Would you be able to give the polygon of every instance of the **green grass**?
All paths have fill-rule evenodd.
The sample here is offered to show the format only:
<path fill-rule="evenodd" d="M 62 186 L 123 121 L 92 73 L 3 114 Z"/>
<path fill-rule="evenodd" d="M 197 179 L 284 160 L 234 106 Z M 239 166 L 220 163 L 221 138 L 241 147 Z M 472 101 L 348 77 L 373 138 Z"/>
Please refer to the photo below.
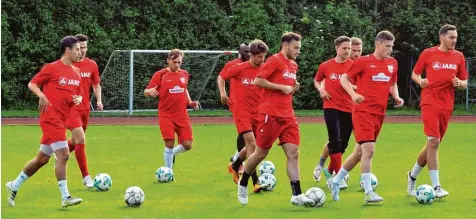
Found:
<path fill-rule="evenodd" d="M 89 191 L 82 187 L 80 173 L 73 154 L 70 161 L 68 172 L 68 187 L 72 195 L 83 198 L 84 202 L 80 205 L 64 209 L 60 208 L 60 194 L 54 175 L 52 162 L 48 164 L 24 184 L 19 191 L 14 209 L 8 206 L 4 191 L 2 195 L 2 218 L 196 218 L 476 218 L 476 192 L 473 187 L 476 173 L 472 168 L 476 146 L 474 148 L 476 124 L 451 124 L 449 130 L 440 150 L 441 182 L 451 195 L 430 205 L 419 205 L 414 199 L 406 195 L 406 173 L 414 164 L 416 154 L 425 142 L 421 124 L 385 124 L 377 145 L 373 171 L 379 179 L 379 186 L 377 190 L 386 200 L 378 206 L 363 206 L 363 193 L 358 191 L 359 167 L 350 173 L 349 189 L 341 193 L 341 202 L 331 201 L 330 193 L 323 182 L 315 183 L 311 174 L 320 154 L 323 144 L 326 140 L 326 130 L 324 125 L 317 124 L 311 125 L 301 125 L 301 177 L 303 190 L 316 186 L 323 188 L 327 196 L 324 207 L 317 209 L 292 206 L 289 202 L 291 196 L 289 183 L 285 169 L 285 156 L 279 147 L 274 146 L 268 157 L 276 166 L 277 186 L 274 191 L 256 195 L 249 191 L 249 205 L 241 206 L 236 199 L 236 187 L 226 169 L 229 157 L 235 150 L 236 128 L 231 125 L 211 125 L 193 126 L 195 139 L 192 151 L 177 156 L 175 171 L 176 183 L 160 184 L 155 181 L 155 170 L 163 164 L 163 143 L 157 126 L 92 126 L 88 128 L 87 150 L 90 170 L 93 175 L 102 172 L 110 174 L 113 181 L 112 190 L 105 192 Z M 2 126 L 2 162 L 1 181 L 2 185 L 16 177 L 25 163 L 34 156 L 39 146 L 38 142 L 41 132 L 39 126 Z M 127 187 L 134 185 L 141 187 L 145 193 L 145 203 L 139 208 L 126 207 L 122 196 Z M 420 176 L 418 184 L 431 184 L 426 168 Z"/>
<path fill-rule="evenodd" d="M 34 110 L 2 110 L 0 115 L 4 118 L 38 117 L 38 111 Z M 216 117 L 231 116 L 231 112 L 227 110 L 199 110 L 195 111 L 189 111 L 189 115 L 193 117 Z M 420 115 L 420 109 L 404 108 L 398 109 L 391 109 L 387 110 L 387 115 L 402 116 L 411 116 Z M 296 116 L 301 117 L 309 117 L 322 116 L 324 111 L 320 110 L 296 110 L 295 112 Z M 130 115 L 125 112 L 98 112 L 91 112 L 91 116 L 96 117 L 125 117 Z M 473 106 L 468 112 L 464 105 L 456 105 L 453 115 L 476 115 L 476 107 Z M 157 111 L 151 111 L 149 112 L 134 112 L 132 116 L 142 117 L 153 116 L 157 116 Z"/>

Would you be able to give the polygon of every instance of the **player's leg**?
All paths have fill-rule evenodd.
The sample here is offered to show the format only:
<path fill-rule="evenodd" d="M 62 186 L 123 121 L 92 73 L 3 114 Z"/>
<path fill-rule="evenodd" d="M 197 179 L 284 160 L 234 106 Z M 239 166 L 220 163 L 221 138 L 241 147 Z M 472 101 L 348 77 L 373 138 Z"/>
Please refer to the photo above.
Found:
<path fill-rule="evenodd" d="M 240 151 L 245 147 L 245 141 L 243 137 L 243 135 L 239 134 L 238 135 L 236 141 L 237 150 L 235 154 L 236 155 L 231 156 L 230 158 L 230 162 L 234 162 L 238 157 L 240 155 Z"/>
<path fill-rule="evenodd" d="M 62 206 L 65 207 L 76 205 L 82 202 L 82 199 L 78 198 L 74 198 L 70 195 L 67 184 L 66 175 L 67 162 L 69 158 L 70 153 L 69 152 L 67 141 L 58 141 L 51 144 L 51 148 L 56 155 L 57 159 L 55 170 L 55 174 L 57 179 L 61 194 L 62 198 Z"/>
<path fill-rule="evenodd" d="M 287 159 L 286 166 L 287 174 L 290 181 L 292 195 L 290 200 L 292 204 L 300 206 L 312 206 L 315 204 L 314 200 L 309 198 L 302 193 L 300 182 L 299 152 L 300 136 L 299 127 L 295 118 L 280 118 L 284 127 L 283 131 L 280 133 L 279 140 L 279 145 L 281 145 Z"/>
<path fill-rule="evenodd" d="M 249 179 L 252 173 L 253 173 L 260 162 L 265 159 L 268 154 L 271 147 L 271 146 L 263 148 L 259 146 L 258 146 L 253 154 L 248 158 L 246 163 L 244 166 L 244 171 L 241 179 L 238 184 L 238 200 L 241 204 L 246 205 L 248 202 L 247 188 Z"/>
<path fill-rule="evenodd" d="M 340 163 L 342 163 L 342 157 L 345 152 L 346 148 L 347 150 L 349 140 L 353 130 L 352 118 L 352 114 L 347 112 L 343 112 L 341 111 L 339 112 L 340 116 L 340 134 L 341 138 L 340 151 Z M 349 174 L 348 173 L 340 183 L 340 189 L 346 189 L 348 186 L 346 182 L 348 181 Z M 337 173 L 341 170 L 341 165 L 337 167 L 336 165 Z"/>
<path fill-rule="evenodd" d="M 340 120 L 340 116 L 337 110 L 333 109 L 324 109 L 324 115 L 328 133 L 328 141 L 329 155 L 331 159 L 328 169 L 323 170 L 327 180 L 331 178 L 334 171 L 337 172 L 340 170 L 336 168 L 338 167 L 340 168 L 341 164 L 341 145 Z"/>
<path fill-rule="evenodd" d="M 175 125 L 171 119 L 166 117 L 160 117 L 159 120 L 159 125 L 162 136 L 165 146 L 163 155 L 164 159 L 165 166 L 172 169 L 173 167 L 174 152 L 173 151 L 175 140 Z"/>
<path fill-rule="evenodd" d="M 323 146 L 319 161 L 319 162 L 316 166 L 313 172 L 313 176 L 317 183 L 318 182 L 321 180 L 321 173 L 324 168 L 325 163 L 327 159 L 329 156 L 328 142 L 326 142 Z"/>
<path fill-rule="evenodd" d="M 32 176 L 43 166 L 48 163 L 49 159 L 53 152 L 50 146 L 48 145 L 41 144 L 38 152 L 35 158 L 31 160 L 25 165 L 23 169 L 14 181 L 7 182 L 6 186 L 7 194 L 7 199 L 11 207 L 15 206 L 14 200 L 20 187 L 28 178 Z"/>
<path fill-rule="evenodd" d="M 73 134 L 71 139 L 74 144 L 75 158 L 76 156 L 77 163 L 82 175 L 82 182 L 85 187 L 89 188 L 93 188 L 94 186 L 93 181 L 90 176 L 88 169 L 86 153 L 85 144 L 85 135 L 84 130 L 82 126 L 74 128 L 71 132 Z"/>
<path fill-rule="evenodd" d="M 242 159 L 241 158 L 241 157 L 244 151 L 246 153 L 245 158 L 249 158 L 255 151 L 257 146 L 256 143 L 255 135 L 254 135 L 253 131 L 246 131 L 240 134 L 244 137 L 244 138 L 246 146 L 240 151 L 240 157 L 234 163 L 233 161 L 232 167 L 234 174 L 234 178 L 236 174 L 238 174 L 240 166 L 242 166 L 242 163 L 238 163 L 237 161 Z M 252 181 L 254 186 L 253 189 L 255 193 L 259 193 L 262 189 L 266 188 L 266 185 L 260 185 L 258 182 L 258 177 L 256 171 L 256 169 L 254 169 L 251 174 Z M 238 177 L 235 183 L 238 183 L 239 179 Z"/>
<path fill-rule="evenodd" d="M 248 145 L 255 141 L 255 139 L 252 131 L 250 127 L 249 129 L 244 131 L 240 132 L 240 136 L 242 136 L 244 140 L 246 146 L 241 149 L 241 151 L 239 151 L 239 155 L 233 162 L 229 163 L 228 167 L 228 171 L 232 176 L 235 183 L 236 185 L 239 181 L 239 174 L 240 168 L 243 164 L 243 162 L 254 152 L 253 148 L 254 149 L 253 145 Z M 253 178 L 253 183 L 254 181 L 254 177 L 256 174 L 254 171 L 252 174 Z M 243 129 L 248 129 L 238 126 L 240 131 Z M 249 154 L 250 150 L 252 152 Z M 251 134 L 252 136 L 249 135 Z"/>

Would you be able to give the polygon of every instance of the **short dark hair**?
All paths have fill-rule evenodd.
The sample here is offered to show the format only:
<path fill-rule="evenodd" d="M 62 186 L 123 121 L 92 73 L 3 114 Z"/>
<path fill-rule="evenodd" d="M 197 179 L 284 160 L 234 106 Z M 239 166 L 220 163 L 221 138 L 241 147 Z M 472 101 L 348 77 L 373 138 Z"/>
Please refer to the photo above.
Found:
<path fill-rule="evenodd" d="M 394 41 L 395 39 L 394 35 L 389 31 L 385 31 L 387 30 L 383 31 L 380 31 L 376 36 L 375 40 L 376 42 L 378 41 L 382 42 L 380 41 Z"/>
<path fill-rule="evenodd" d="M 83 42 L 87 41 L 85 42 L 89 41 L 89 37 L 86 35 L 82 34 L 78 34 L 74 36 L 78 39 L 79 42 Z"/>
<path fill-rule="evenodd" d="M 351 40 L 351 45 L 362 45 L 363 43 L 361 39 L 357 37 L 353 37 L 349 40 Z"/>
<path fill-rule="evenodd" d="M 183 59 L 184 55 L 184 53 L 178 49 L 175 49 L 171 50 L 168 54 L 168 55 L 167 59 L 172 60 L 178 58 L 180 55 Z"/>
<path fill-rule="evenodd" d="M 289 43 L 294 40 L 295 41 L 301 41 L 301 36 L 299 34 L 292 32 L 286 32 L 282 35 L 281 39 L 281 43 Z"/>
<path fill-rule="evenodd" d="M 439 35 L 445 35 L 450 31 L 456 31 L 457 29 L 455 25 L 446 24 L 442 26 L 439 31 Z"/>
<path fill-rule="evenodd" d="M 249 43 L 250 51 L 250 53 L 254 55 L 265 52 L 265 54 L 268 50 L 268 47 L 262 40 L 256 39 Z"/>
<path fill-rule="evenodd" d="M 62 56 L 65 53 L 66 49 L 67 48 L 68 48 L 72 49 L 74 45 L 75 44 L 79 42 L 78 39 L 73 36 L 67 36 L 62 39 L 61 38 L 60 45 L 60 52 Z"/>
<path fill-rule="evenodd" d="M 351 42 L 351 39 L 349 37 L 345 36 L 340 36 L 338 37 L 334 40 L 334 42 L 335 46 L 339 46 L 341 43 L 346 42 Z"/>

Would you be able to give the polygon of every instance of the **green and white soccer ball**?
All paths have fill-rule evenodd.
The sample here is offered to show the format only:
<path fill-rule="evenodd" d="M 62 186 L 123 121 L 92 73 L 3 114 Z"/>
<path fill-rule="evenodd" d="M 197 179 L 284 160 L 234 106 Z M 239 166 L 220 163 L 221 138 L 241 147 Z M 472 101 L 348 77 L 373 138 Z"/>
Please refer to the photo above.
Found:
<path fill-rule="evenodd" d="M 316 187 L 312 187 L 305 192 L 305 195 L 309 198 L 315 201 L 315 205 L 311 206 L 314 207 L 321 207 L 325 203 L 326 197 L 325 193 L 324 192 L 321 188 Z"/>
<path fill-rule="evenodd" d="M 428 204 L 432 203 L 435 199 L 435 192 L 433 188 L 429 185 L 424 184 L 417 187 L 415 195 L 416 200 L 421 204 Z"/>
<path fill-rule="evenodd" d="M 110 176 L 108 174 L 104 173 L 100 173 L 96 175 L 94 179 L 94 187 L 99 191 L 105 191 L 109 190 L 112 185 L 112 180 Z"/>
<path fill-rule="evenodd" d="M 268 191 L 272 191 L 275 188 L 277 181 L 274 175 L 270 173 L 262 173 L 258 178 L 258 180 L 259 184 L 263 185 L 267 185 L 266 189 L 264 190 Z"/>
<path fill-rule="evenodd" d="M 270 161 L 263 161 L 259 166 L 258 168 L 260 173 L 260 174 L 267 173 L 274 174 L 276 170 L 275 165 Z"/>
<path fill-rule="evenodd" d="M 371 172 L 371 186 L 373 190 L 377 190 L 376 189 L 378 186 L 378 181 L 377 177 L 373 174 Z M 363 182 L 363 179 L 361 175 L 360 180 L 360 188 L 363 190 L 365 190 Z"/>
<path fill-rule="evenodd" d="M 163 166 L 159 168 L 158 168 L 156 172 L 156 177 L 158 181 L 159 182 L 163 183 L 167 183 L 173 181 L 174 179 L 174 175 L 172 169 L 171 169 L 167 167 Z"/>
<path fill-rule="evenodd" d="M 136 186 L 131 186 L 133 187 L 130 187 L 125 191 L 124 198 L 126 204 L 131 207 L 137 207 L 141 205 L 144 201 L 145 199 L 145 195 L 142 189 Z"/>

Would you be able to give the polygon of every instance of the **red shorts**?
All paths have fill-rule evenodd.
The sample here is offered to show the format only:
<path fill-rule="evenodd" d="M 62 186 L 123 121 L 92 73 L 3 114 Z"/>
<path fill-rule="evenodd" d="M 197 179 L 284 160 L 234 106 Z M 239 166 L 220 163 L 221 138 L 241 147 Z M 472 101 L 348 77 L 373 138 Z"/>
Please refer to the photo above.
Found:
<path fill-rule="evenodd" d="M 263 114 L 259 114 L 258 117 L 257 145 L 261 148 L 266 150 L 271 148 L 275 140 L 279 138 L 279 142 L 278 145 L 283 145 L 284 143 L 288 143 L 298 145 L 300 144 L 300 139 L 299 126 L 295 117 L 280 117 L 269 115 Z"/>
<path fill-rule="evenodd" d="M 188 117 L 184 118 L 180 118 L 160 117 L 159 115 L 159 126 L 161 131 L 162 137 L 165 140 L 175 140 L 175 133 L 177 133 L 178 138 L 178 142 L 181 143 L 186 140 L 190 140 L 191 141 L 193 140 L 192 129 L 191 125 L 190 120 Z"/>
<path fill-rule="evenodd" d="M 82 127 L 85 133 L 88 124 L 90 111 L 88 110 L 80 110 L 72 109 L 71 112 L 68 123 L 68 129 L 71 130 L 76 129 L 74 128 Z"/>
<path fill-rule="evenodd" d="M 446 110 L 438 109 L 429 105 L 425 105 L 421 107 L 422 116 L 424 127 L 424 133 L 429 137 L 433 137 L 438 138 L 441 140 L 444 136 L 447 130 L 450 118 L 452 114 L 452 110 Z"/>
<path fill-rule="evenodd" d="M 384 115 L 380 115 L 368 113 L 368 112 L 357 111 L 352 113 L 352 120 L 354 128 L 354 132 L 355 138 L 357 143 L 364 142 L 375 142 L 377 139 L 383 123 L 384 119 Z"/>
<path fill-rule="evenodd" d="M 66 141 L 67 116 L 62 113 L 49 106 L 45 113 L 40 113 L 40 125 L 43 134 L 40 143 L 43 144 L 49 145 L 56 142 L 62 141 Z"/>
<path fill-rule="evenodd" d="M 238 116 L 234 116 L 235 124 L 239 135 L 240 134 L 244 134 L 244 133 L 252 131 L 255 135 L 256 137 L 256 132 L 258 125 L 258 121 L 257 116 L 236 115 Z"/>

